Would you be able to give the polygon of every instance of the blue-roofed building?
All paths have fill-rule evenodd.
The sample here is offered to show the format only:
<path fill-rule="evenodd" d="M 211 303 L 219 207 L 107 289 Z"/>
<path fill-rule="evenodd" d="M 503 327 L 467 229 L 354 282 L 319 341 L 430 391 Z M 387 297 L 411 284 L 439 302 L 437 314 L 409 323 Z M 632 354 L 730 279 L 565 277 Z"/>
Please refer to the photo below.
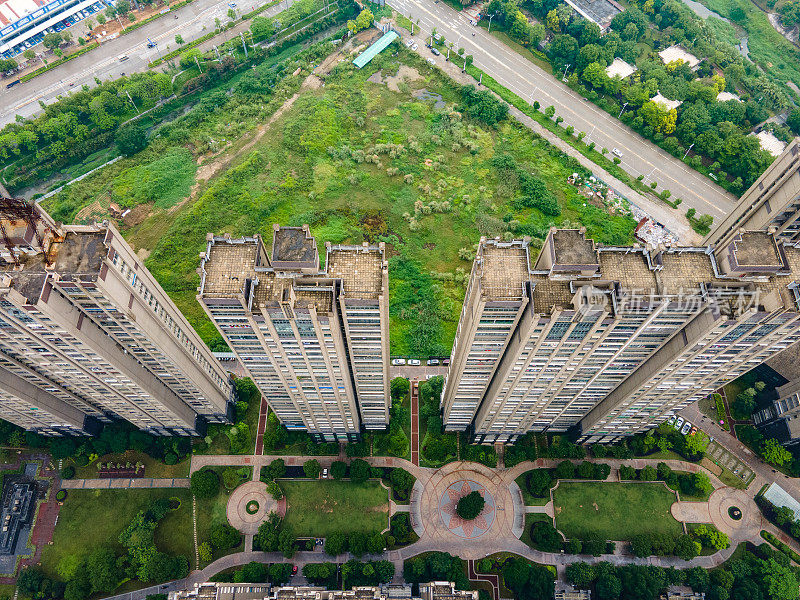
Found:
<path fill-rule="evenodd" d="M 11 58 L 40 43 L 46 33 L 63 30 L 76 23 L 105 8 L 106 4 L 101 0 L 52 0 L 48 3 L 44 0 L 0 0 L 0 57 Z"/>
<path fill-rule="evenodd" d="M 386 48 L 396 39 L 400 37 L 395 31 L 389 31 L 358 56 L 353 62 L 359 69 L 367 64 L 378 54 Z"/>

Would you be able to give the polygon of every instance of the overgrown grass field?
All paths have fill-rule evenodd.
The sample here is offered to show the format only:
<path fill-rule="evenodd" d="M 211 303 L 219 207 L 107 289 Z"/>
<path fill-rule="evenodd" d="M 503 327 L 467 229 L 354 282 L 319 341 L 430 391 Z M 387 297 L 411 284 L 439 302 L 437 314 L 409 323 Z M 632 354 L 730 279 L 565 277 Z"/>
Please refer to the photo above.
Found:
<path fill-rule="evenodd" d="M 145 263 L 212 349 L 221 339 L 196 302 L 198 253 L 204 249 L 206 233 L 261 234 L 269 246 L 273 223 L 292 225 L 309 224 L 323 254 L 326 243 L 386 242 L 390 259 L 391 351 L 397 354 L 425 356 L 449 355 L 476 244 L 481 236 L 533 237 L 534 251 L 550 225 L 586 225 L 588 234 L 600 242 L 622 244 L 630 242 L 635 221 L 587 203 L 566 180 L 578 165 L 516 122 L 503 122 L 495 127 L 467 119 L 455 110 L 462 99 L 457 85 L 404 48 L 393 55 L 385 53 L 359 72 L 346 60 L 326 75 L 324 88 L 314 77 L 299 87 L 308 71 L 287 78 L 253 102 L 235 82 L 230 95 L 213 89 L 191 111 L 159 129 L 148 150 L 94 174 L 47 201 L 46 206 L 68 221 L 94 201 L 105 207 L 112 200 L 141 212 L 141 217 L 122 229 L 129 242 L 148 257 Z M 559 202 L 560 214 L 553 217 L 514 202 L 521 194 L 518 180 L 494 168 L 492 158 L 502 154 L 510 156 L 520 168 L 538 177 Z M 267 128 L 264 136 L 246 148 L 255 127 Z M 206 168 L 195 195 L 186 203 L 192 183 Z"/>

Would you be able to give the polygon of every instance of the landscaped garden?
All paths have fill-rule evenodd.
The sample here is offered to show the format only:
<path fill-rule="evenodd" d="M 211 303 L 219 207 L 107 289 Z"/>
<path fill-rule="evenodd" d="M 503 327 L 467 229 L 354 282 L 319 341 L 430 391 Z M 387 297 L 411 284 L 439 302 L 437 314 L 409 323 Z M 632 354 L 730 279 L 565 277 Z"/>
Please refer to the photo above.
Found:
<path fill-rule="evenodd" d="M 331 480 L 312 480 L 308 481 L 282 480 L 280 484 L 287 499 L 287 513 L 283 521 L 283 527 L 290 529 L 296 537 L 326 537 L 334 533 L 348 534 L 356 532 L 365 533 L 379 532 L 388 527 L 388 499 L 387 490 L 374 480 L 361 483 Z"/>
<path fill-rule="evenodd" d="M 675 494 L 659 483 L 573 482 L 560 482 L 557 488 L 553 491 L 557 528 L 569 538 L 583 539 L 593 534 L 608 540 L 627 540 L 639 534 L 667 534 L 676 535 L 682 532 L 681 524 L 671 516 L 670 507 L 676 500 Z"/>

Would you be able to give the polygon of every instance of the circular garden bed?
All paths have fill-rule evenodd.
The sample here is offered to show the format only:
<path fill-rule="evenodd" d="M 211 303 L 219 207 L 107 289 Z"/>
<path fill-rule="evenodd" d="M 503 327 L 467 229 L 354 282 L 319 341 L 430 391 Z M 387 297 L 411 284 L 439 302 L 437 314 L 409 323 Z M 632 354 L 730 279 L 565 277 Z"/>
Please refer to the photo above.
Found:
<path fill-rule="evenodd" d="M 176 510 L 180 508 L 182 504 L 181 500 L 177 497 L 174 496 L 169 498 L 169 506 L 170 510 Z"/>
<path fill-rule="evenodd" d="M 63 489 L 59 489 L 61 490 L 58 490 L 55 497 L 58 502 L 62 502 L 66 499 L 67 495 L 67 490 Z"/>
<path fill-rule="evenodd" d="M 245 509 L 248 514 L 253 515 L 257 513 L 259 509 L 259 503 L 255 500 L 250 500 L 246 505 Z"/>
<path fill-rule="evenodd" d="M 741 519 L 742 517 L 742 512 L 739 508 L 735 506 L 732 506 L 728 508 L 728 514 L 730 518 L 737 521 Z"/>

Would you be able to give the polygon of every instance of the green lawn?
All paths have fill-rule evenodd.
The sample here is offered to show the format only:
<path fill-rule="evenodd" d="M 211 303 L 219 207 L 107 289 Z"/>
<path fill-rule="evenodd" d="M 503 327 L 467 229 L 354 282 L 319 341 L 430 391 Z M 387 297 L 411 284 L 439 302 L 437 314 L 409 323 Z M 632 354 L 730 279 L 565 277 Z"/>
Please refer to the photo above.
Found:
<path fill-rule="evenodd" d="M 627 540 L 638 534 L 651 533 L 678 534 L 682 532 L 681 524 L 670 515 L 670 508 L 676 496 L 660 483 L 574 482 L 561 482 L 554 492 L 556 527 L 569 538 L 585 539 L 589 534 L 597 534 L 608 540 Z"/>
<path fill-rule="evenodd" d="M 123 463 L 130 462 L 134 464 L 138 462 L 145 465 L 144 476 L 148 478 L 175 478 L 188 477 L 190 460 L 189 456 L 177 464 L 173 465 L 167 465 L 161 460 L 153 458 L 144 453 L 130 450 L 123 453 L 115 454 L 109 454 L 99 457 L 96 461 L 84 466 L 75 465 L 76 471 L 75 478 L 98 478 L 97 462 L 110 462 Z"/>
<path fill-rule="evenodd" d="M 283 523 L 298 537 L 311 536 L 325 537 L 333 533 L 349 533 L 356 532 L 373 533 L 381 531 L 388 526 L 388 493 L 378 482 L 370 481 L 358 485 L 347 481 L 325 480 L 282 480 L 280 484 L 287 498 L 287 513 Z"/>
<path fill-rule="evenodd" d="M 56 569 L 60 560 L 67 555 L 87 553 L 97 547 L 107 546 L 122 555 L 123 548 L 118 542 L 118 536 L 140 510 L 145 510 L 155 499 L 175 497 L 180 498 L 181 506 L 167 515 L 160 523 L 155 533 L 156 546 L 165 553 L 186 555 L 193 565 L 194 551 L 192 529 L 192 503 L 189 489 L 126 489 L 122 490 L 70 490 L 59 513 L 58 522 L 54 532 L 52 545 L 44 546 L 42 554 L 42 567 L 49 576 L 57 576 Z"/>

